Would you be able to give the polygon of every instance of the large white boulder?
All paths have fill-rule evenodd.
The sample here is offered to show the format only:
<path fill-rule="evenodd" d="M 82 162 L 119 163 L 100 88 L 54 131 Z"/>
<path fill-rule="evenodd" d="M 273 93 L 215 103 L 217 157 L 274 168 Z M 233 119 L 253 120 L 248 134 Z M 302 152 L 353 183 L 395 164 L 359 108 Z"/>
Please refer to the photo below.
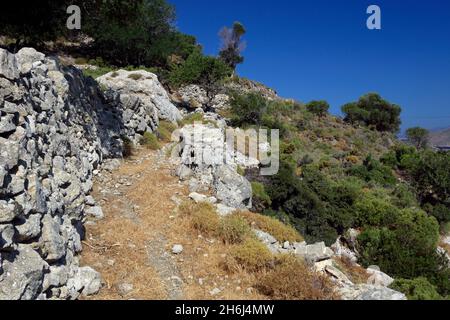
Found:
<path fill-rule="evenodd" d="M 126 95 L 139 98 L 143 102 L 145 106 L 155 107 L 158 111 L 159 119 L 176 122 L 182 119 L 182 116 L 179 110 L 172 104 L 166 91 L 158 80 L 157 76 L 155 74 L 142 70 L 133 71 L 119 70 L 104 75 L 96 79 L 99 84 L 113 90 Z"/>

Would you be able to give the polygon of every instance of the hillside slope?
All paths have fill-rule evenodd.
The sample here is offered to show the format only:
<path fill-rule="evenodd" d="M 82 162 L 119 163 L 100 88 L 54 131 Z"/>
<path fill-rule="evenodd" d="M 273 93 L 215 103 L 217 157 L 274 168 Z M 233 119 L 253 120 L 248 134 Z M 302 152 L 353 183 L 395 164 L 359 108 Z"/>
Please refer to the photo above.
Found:
<path fill-rule="evenodd" d="M 434 146 L 450 146 L 450 128 L 446 129 L 433 132 L 430 133 L 430 144 Z"/>

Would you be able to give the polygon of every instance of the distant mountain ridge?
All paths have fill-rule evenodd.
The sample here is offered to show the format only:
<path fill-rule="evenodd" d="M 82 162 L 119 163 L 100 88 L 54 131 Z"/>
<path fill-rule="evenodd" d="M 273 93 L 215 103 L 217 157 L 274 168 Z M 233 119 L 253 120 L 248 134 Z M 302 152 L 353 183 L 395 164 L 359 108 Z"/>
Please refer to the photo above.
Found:
<path fill-rule="evenodd" d="M 450 146 L 450 128 L 445 129 L 436 131 L 430 133 L 430 144 L 438 146 Z"/>

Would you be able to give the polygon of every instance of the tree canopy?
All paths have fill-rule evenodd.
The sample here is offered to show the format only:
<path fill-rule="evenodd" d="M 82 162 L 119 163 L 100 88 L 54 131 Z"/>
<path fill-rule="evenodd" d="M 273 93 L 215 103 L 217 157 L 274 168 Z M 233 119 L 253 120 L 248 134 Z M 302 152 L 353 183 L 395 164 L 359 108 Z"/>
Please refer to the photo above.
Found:
<path fill-rule="evenodd" d="M 391 103 L 383 99 L 379 94 L 373 93 L 369 93 L 369 94 L 362 96 L 358 101 L 347 104 L 342 107 L 342 110 L 345 115 L 345 121 L 354 124 L 363 124 L 373 128 L 379 131 L 396 132 L 400 129 L 401 122 L 400 115 L 402 110 L 400 106 Z"/>

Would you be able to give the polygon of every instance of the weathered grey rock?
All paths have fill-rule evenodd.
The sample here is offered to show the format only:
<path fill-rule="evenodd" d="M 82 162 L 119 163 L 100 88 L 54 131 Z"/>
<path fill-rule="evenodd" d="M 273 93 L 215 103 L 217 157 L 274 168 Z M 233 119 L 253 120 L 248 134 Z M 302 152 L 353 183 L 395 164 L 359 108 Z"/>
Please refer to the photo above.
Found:
<path fill-rule="evenodd" d="M 15 229 L 13 225 L 11 224 L 0 224 L 0 251 L 3 251 L 12 249 L 14 244 Z"/>
<path fill-rule="evenodd" d="M 95 206 L 96 204 L 96 203 L 95 199 L 91 196 L 87 196 L 85 199 L 85 201 L 86 205 L 91 206 Z"/>
<path fill-rule="evenodd" d="M 22 242 L 31 240 L 39 236 L 41 231 L 41 214 L 32 214 L 25 218 L 21 218 L 17 224 L 15 225 L 17 230 L 17 236 L 18 240 Z"/>
<path fill-rule="evenodd" d="M 125 296 L 131 293 L 134 289 L 134 288 L 133 284 L 127 283 L 120 283 L 117 287 L 118 291 L 121 296 Z"/>
<path fill-rule="evenodd" d="M 10 201 L 8 202 L 4 200 L 0 200 L 0 223 L 5 223 L 13 221 L 13 220 L 21 214 L 21 209 L 19 205 L 14 201 Z"/>
<path fill-rule="evenodd" d="M 66 284 L 69 278 L 69 269 L 66 265 L 62 265 L 60 266 L 50 266 L 49 269 L 48 274 L 47 272 L 44 276 L 43 285 L 43 291 L 47 291 L 49 288 L 56 287 L 60 287 Z"/>
<path fill-rule="evenodd" d="M 68 280 L 67 284 L 70 294 L 72 298 L 77 298 L 80 292 L 83 296 L 89 296 L 97 293 L 101 288 L 102 284 L 102 280 L 100 274 L 96 271 L 90 267 L 79 267 L 75 275 Z"/>
<path fill-rule="evenodd" d="M 219 204 L 216 204 L 217 213 L 221 216 L 226 216 L 231 214 L 236 211 L 236 208 L 229 207 L 221 203 L 217 203 Z"/>
<path fill-rule="evenodd" d="M 323 242 L 319 242 L 314 244 L 303 246 L 295 246 L 295 252 L 296 254 L 305 258 L 305 260 L 312 262 L 318 262 L 324 260 L 330 259 L 333 255 L 333 251 L 330 248 L 326 247 L 325 243 Z"/>
<path fill-rule="evenodd" d="M 239 174 L 229 166 L 220 166 L 214 174 L 214 190 L 217 199 L 228 206 L 240 209 L 251 208 L 252 206 L 252 188 L 250 182 L 244 177 Z"/>
<path fill-rule="evenodd" d="M 370 276 L 367 281 L 367 284 L 372 284 L 372 285 L 388 287 L 394 282 L 394 279 L 388 275 L 379 270 L 368 267 L 367 272 Z"/>
<path fill-rule="evenodd" d="M 343 242 L 341 237 L 339 237 L 336 241 L 331 247 L 335 255 L 339 257 L 343 257 L 349 260 L 354 263 L 357 263 L 358 259 L 357 254 L 352 250 L 347 247 Z"/>
<path fill-rule="evenodd" d="M 45 215 L 42 220 L 42 232 L 40 242 L 41 240 L 41 249 L 43 253 L 44 257 L 48 262 L 52 262 L 56 261 L 60 259 L 64 256 L 66 252 L 65 243 L 63 238 L 60 233 L 60 224 L 55 221 L 51 216 Z"/>
<path fill-rule="evenodd" d="M 265 244 L 274 244 L 278 243 L 278 242 L 273 236 L 266 232 L 256 229 L 253 230 L 253 231 L 258 239 Z"/>
<path fill-rule="evenodd" d="M 230 98 L 228 95 L 224 94 L 217 94 L 213 99 L 211 103 L 213 108 L 217 110 L 225 110 L 230 108 Z"/>
<path fill-rule="evenodd" d="M 14 80 L 18 78 L 19 76 L 19 71 L 17 67 L 17 63 L 15 55 L 12 54 L 6 50 L 0 48 L 0 76 L 2 76 L 10 80 Z"/>
<path fill-rule="evenodd" d="M 182 103 L 194 109 L 201 108 L 209 102 L 209 99 L 205 90 L 197 85 L 189 85 L 184 87 L 183 87 L 178 90 L 178 95 Z"/>
<path fill-rule="evenodd" d="M 104 218 L 104 214 L 102 208 L 98 206 L 93 206 L 95 207 L 90 207 L 85 210 L 86 214 L 94 218 L 98 219 L 102 219 Z"/>
<path fill-rule="evenodd" d="M 17 251 L 12 252 L 7 254 L 3 262 L 3 272 L 0 276 L 0 300 L 29 300 L 37 298 L 40 293 L 45 271 L 48 269 L 48 264 L 41 258 L 39 254 L 28 245 L 21 245 L 18 246 Z"/>
<path fill-rule="evenodd" d="M 345 274 L 335 267 L 331 265 L 332 266 L 327 266 L 325 267 L 325 271 L 329 274 L 339 282 L 348 285 L 353 285 L 353 284 L 350 280 Z"/>
<path fill-rule="evenodd" d="M 177 255 L 182 253 L 184 248 L 183 247 L 182 245 L 178 244 L 177 244 L 173 246 L 172 249 L 172 253 Z"/>
<path fill-rule="evenodd" d="M 388 288 L 380 286 L 368 285 L 363 284 L 350 287 L 346 287 L 340 290 L 343 300 L 403 300 L 407 300 L 404 294 Z"/>
<path fill-rule="evenodd" d="M 130 71 L 120 70 L 97 78 L 97 81 L 101 84 L 113 90 L 129 96 L 137 97 L 143 104 L 143 108 L 148 108 L 148 112 L 153 112 L 153 109 L 156 108 L 160 119 L 176 122 L 182 119 L 180 111 L 170 102 L 168 95 L 158 80 L 156 75 L 142 70 L 138 71 Z"/>
<path fill-rule="evenodd" d="M 23 48 L 17 52 L 16 57 L 18 67 L 20 74 L 26 74 L 30 72 L 33 66 L 33 63 L 35 63 L 39 61 L 44 61 L 45 56 L 44 54 L 39 52 L 32 48 Z"/>
<path fill-rule="evenodd" d="M 198 192 L 193 192 L 189 194 L 189 198 L 190 198 L 196 202 L 196 203 L 207 202 L 211 204 L 215 204 L 217 201 L 218 200 L 214 197 L 209 197 L 205 195 L 197 193 Z"/>
<path fill-rule="evenodd" d="M 3 134 L 15 131 L 17 126 L 15 123 L 17 118 L 17 116 L 13 114 L 7 114 L 0 117 L 0 134 Z"/>

